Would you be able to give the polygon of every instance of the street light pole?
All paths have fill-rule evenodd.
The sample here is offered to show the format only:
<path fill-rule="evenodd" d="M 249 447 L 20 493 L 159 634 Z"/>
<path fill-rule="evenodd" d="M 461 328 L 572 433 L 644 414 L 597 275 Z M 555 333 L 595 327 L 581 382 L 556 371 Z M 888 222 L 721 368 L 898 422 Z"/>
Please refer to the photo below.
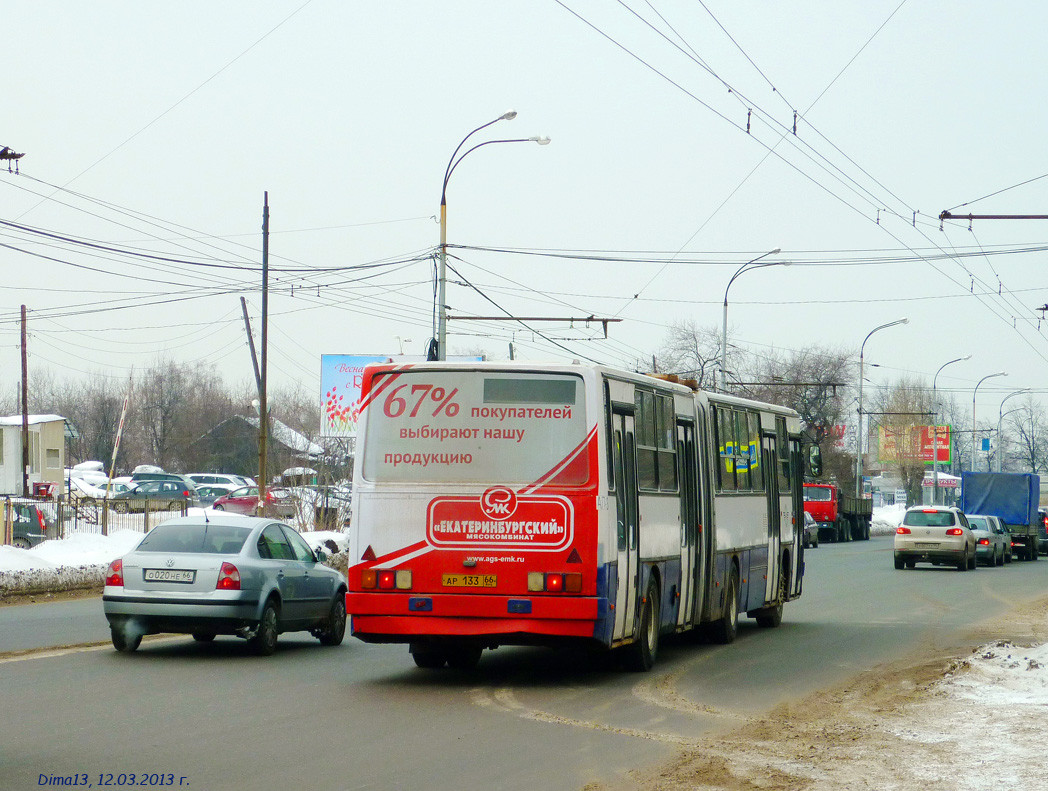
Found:
<path fill-rule="evenodd" d="M 504 139 L 487 141 L 471 147 L 459 156 L 459 153 L 469 138 L 478 132 L 502 120 L 512 120 L 517 116 L 516 111 L 510 110 L 497 118 L 478 127 L 465 136 L 456 148 L 449 161 L 443 181 L 440 209 L 440 238 L 438 272 L 438 322 L 436 342 L 436 355 L 430 359 L 446 360 L 446 331 L 447 317 L 446 294 L 446 272 L 447 268 L 446 245 L 446 191 L 452 172 L 462 160 L 473 151 L 484 146 L 497 143 L 534 142 L 544 146 L 551 141 L 548 137 L 534 137 L 518 139 Z"/>
<path fill-rule="evenodd" d="M 863 421 L 862 417 L 863 413 L 863 388 L 864 350 L 865 344 L 873 334 L 886 328 L 901 324 L 908 324 L 908 318 L 901 318 L 894 321 L 876 327 L 868 333 L 860 347 L 858 407 L 856 463 L 855 464 L 856 475 L 855 496 L 858 498 L 862 496 L 862 473 Z"/>
<path fill-rule="evenodd" d="M 1024 388 L 1013 392 L 1006 396 L 1001 402 L 997 427 L 997 441 L 998 445 L 997 454 L 997 473 L 1002 472 L 1002 466 L 1003 456 L 1002 451 L 1003 447 L 1003 443 L 1001 436 L 1003 417 L 1021 409 L 1021 407 L 1011 410 L 1007 413 L 1003 413 L 1003 407 L 1005 402 L 1012 397 L 1020 394 L 1030 392 L 1031 388 Z"/>
<path fill-rule="evenodd" d="M 973 416 L 972 439 L 971 457 L 970 468 L 973 473 L 975 471 L 976 443 L 976 397 L 979 386 L 985 381 L 990 378 L 1006 376 L 1009 375 L 1003 371 L 984 376 L 976 385 L 973 391 Z"/>
<path fill-rule="evenodd" d="M 949 361 L 940 366 L 933 378 L 933 492 L 933 505 L 937 505 L 939 493 L 938 486 L 938 426 L 937 413 L 938 405 L 936 393 L 936 383 L 939 373 L 947 366 L 957 362 L 969 360 L 972 355 L 968 354 L 966 356 Z"/>
<path fill-rule="evenodd" d="M 726 286 L 723 305 L 722 344 L 720 367 L 720 374 L 721 390 L 726 392 L 726 372 L 727 330 L 728 308 L 728 292 L 735 279 L 745 271 L 752 271 L 748 268 L 756 269 L 771 266 L 788 266 L 790 262 L 770 262 L 754 265 L 758 261 L 770 255 L 781 253 L 781 248 L 776 248 L 743 264 L 733 275 Z"/>

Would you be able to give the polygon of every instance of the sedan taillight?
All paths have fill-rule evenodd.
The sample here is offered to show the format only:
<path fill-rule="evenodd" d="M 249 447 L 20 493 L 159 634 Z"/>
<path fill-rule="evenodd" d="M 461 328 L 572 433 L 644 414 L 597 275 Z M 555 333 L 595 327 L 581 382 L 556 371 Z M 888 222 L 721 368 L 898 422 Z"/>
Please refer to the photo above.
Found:
<path fill-rule="evenodd" d="M 989 539 L 983 538 L 978 540 L 978 544 L 984 546 L 988 546 L 990 542 L 989 543 Z"/>
<path fill-rule="evenodd" d="M 124 583 L 122 571 L 122 559 L 115 559 L 108 566 L 105 579 L 105 586 L 116 586 L 123 587 Z"/>
<path fill-rule="evenodd" d="M 960 528 L 951 528 L 946 531 L 946 535 L 953 536 L 958 536 L 963 535 L 963 530 Z"/>
<path fill-rule="evenodd" d="M 906 535 L 911 534 L 911 530 L 907 527 L 900 526 L 897 529 L 896 533 L 902 535 Z"/>
<path fill-rule="evenodd" d="M 232 564 L 224 561 L 221 566 L 216 586 L 216 590 L 241 590 L 241 579 L 238 569 Z"/>

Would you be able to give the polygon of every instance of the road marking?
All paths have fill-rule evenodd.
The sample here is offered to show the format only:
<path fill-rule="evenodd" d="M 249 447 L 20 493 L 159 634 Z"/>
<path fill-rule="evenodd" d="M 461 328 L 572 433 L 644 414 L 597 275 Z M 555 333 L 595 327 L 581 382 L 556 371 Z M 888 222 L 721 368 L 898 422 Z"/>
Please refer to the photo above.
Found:
<path fill-rule="evenodd" d="M 514 692 L 508 688 L 501 688 L 495 695 L 497 701 L 523 719 L 553 724 L 564 725 L 594 731 L 610 733 L 681 746 L 696 744 L 696 740 L 676 734 L 613 726 L 605 723 L 566 717 L 535 709 L 530 709 L 516 699 Z"/>
<path fill-rule="evenodd" d="M 61 646 L 13 651 L 0 653 L 0 664 L 31 660 L 57 657 L 80 653 L 95 652 L 107 649 L 114 650 L 110 641 L 99 641 Z M 163 643 L 183 639 L 183 636 L 160 635 L 158 636 L 150 636 L 143 638 L 143 644 Z"/>

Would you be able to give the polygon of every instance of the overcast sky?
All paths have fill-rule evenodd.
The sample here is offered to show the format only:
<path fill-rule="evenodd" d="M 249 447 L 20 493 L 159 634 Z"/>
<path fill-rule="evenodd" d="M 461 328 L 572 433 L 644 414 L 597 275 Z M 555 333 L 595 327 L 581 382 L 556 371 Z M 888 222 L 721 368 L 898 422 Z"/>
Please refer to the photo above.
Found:
<path fill-rule="evenodd" d="M 1048 362 L 1048 327 L 1035 309 L 1048 301 L 1048 221 L 938 222 L 939 211 L 1045 214 L 1048 180 L 1045 176 L 1045 4 L 874 0 L 852 3 L 733 0 L 533 0 L 529 2 L 238 2 L 169 4 L 101 2 L 23 4 L 5 19 L 0 143 L 24 154 L 18 176 L 0 170 L 0 343 L 7 390 L 18 377 L 18 306 L 29 306 L 31 364 L 75 376 L 102 371 L 120 379 L 162 357 L 216 365 L 231 383 L 252 379 L 239 296 L 259 323 L 262 200 L 267 189 L 271 208 L 271 376 L 318 390 L 321 353 L 419 353 L 432 333 L 434 253 L 442 178 L 452 153 L 467 133 L 512 108 L 520 115 L 476 134 L 469 142 L 548 135 L 553 142 L 491 145 L 472 152 L 455 171 L 448 187 L 448 241 L 453 246 L 448 301 L 451 315 L 616 316 L 607 341 L 595 326 L 451 321 L 449 349 L 505 357 L 511 339 L 524 360 L 578 356 L 629 368 L 659 348 L 673 320 L 720 328 L 725 285 L 738 266 L 777 247 L 783 252 L 761 260 L 794 262 L 745 273 L 729 291 L 733 342 L 755 353 L 823 344 L 854 351 L 873 327 L 907 315 L 911 323 L 879 332 L 865 347 L 874 385 L 914 373 L 929 379 L 943 362 L 972 353 L 938 378 L 964 402 L 979 378 L 1002 369 L 1011 374 L 979 388 L 980 419 L 995 419 L 1001 397 L 1023 387 L 1042 389 Z"/>

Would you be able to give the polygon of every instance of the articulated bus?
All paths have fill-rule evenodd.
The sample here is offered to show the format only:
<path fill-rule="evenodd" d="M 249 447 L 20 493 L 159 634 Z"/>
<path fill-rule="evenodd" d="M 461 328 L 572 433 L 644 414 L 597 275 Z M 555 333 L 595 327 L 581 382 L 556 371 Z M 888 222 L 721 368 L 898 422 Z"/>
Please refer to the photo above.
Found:
<path fill-rule="evenodd" d="M 801 596 L 803 577 L 800 421 L 794 410 L 700 390 L 655 377 L 578 364 L 434 363 L 371 366 L 364 371 L 353 491 L 347 605 L 353 635 L 366 642 L 407 644 L 418 667 L 473 668 L 485 647 L 581 642 L 620 651 L 628 668 L 647 671 L 655 661 L 660 635 L 701 627 L 720 643 L 734 640 L 740 612 L 771 628 L 780 624 L 784 603 Z"/>

